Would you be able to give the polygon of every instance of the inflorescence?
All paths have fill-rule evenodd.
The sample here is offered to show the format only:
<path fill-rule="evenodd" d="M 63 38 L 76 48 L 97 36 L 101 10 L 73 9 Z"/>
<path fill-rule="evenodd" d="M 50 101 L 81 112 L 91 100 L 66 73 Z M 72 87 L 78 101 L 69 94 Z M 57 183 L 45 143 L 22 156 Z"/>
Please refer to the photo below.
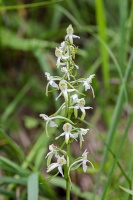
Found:
<path fill-rule="evenodd" d="M 76 72 L 79 68 L 74 61 L 76 53 L 78 49 L 73 42 L 73 38 L 81 38 L 78 36 L 74 35 L 74 31 L 72 25 L 69 25 L 66 30 L 67 34 L 65 37 L 65 39 L 58 48 L 56 47 L 55 51 L 55 55 L 57 58 L 56 67 L 63 73 L 63 77 L 55 76 L 51 76 L 49 72 L 44 72 L 48 82 L 46 88 L 46 96 L 49 92 L 49 87 L 60 92 L 58 96 L 57 95 L 56 102 L 62 95 L 64 99 L 64 103 L 60 107 L 57 112 L 48 117 L 46 114 L 40 114 L 40 117 L 42 117 L 46 123 L 46 133 L 48 134 L 49 127 L 58 127 L 58 125 L 55 121 L 57 119 L 63 122 L 62 130 L 61 134 L 56 136 L 55 140 L 57 140 L 61 137 L 64 138 L 64 144 L 68 145 L 75 141 L 79 141 L 80 148 L 82 148 L 82 142 L 84 142 L 84 137 L 90 129 L 79 128 L 76 122 L 75 122 L 77 118 L 81 117 L 81 120 L 84 120 L 86 113 L 86 109 L 92 109 L 92 107 L 85 105 L 85 100 L 83 97 L 85 95 L 78 91 L 78 86 L 82 84 L 86 91 L 91 89 L 94 98 L 94 91 L 91 85 L 92 80 L 95 76 L 95 74 L 89 76 L 87 79 L 83 78 L 76 79 Z M 81 166 L 83 167 L 83 171 L 86 172 L 87 168 L 87 163 L 90 163 L 93 168 L 93 164 L 88 160 L 87 155 L 88 153 L 86 148 L 81 157 L 77 158 L 75 162 L 71 163 L 69 157 L 67 150 L 64 150 L 62 147 L 66 147 L 63 144 L 60 148 L 52 144 L 49 147 L 49 152 L 46 156 L 47 160 L 47 172 L 49 172 L 56 168 L 57 168 L 59 173 L 64 177 L 65 165 L 67 165 L 67 177 L 71 178 L 70 177 L 70 171 L 77 168 Z M 53 156 L 55 157 L 56 161 L 55 163 L 51 163 Z M 82 99 L 78 97 L 82 95 Z M 63 113 L 63 115 L 60 114 Z"/>

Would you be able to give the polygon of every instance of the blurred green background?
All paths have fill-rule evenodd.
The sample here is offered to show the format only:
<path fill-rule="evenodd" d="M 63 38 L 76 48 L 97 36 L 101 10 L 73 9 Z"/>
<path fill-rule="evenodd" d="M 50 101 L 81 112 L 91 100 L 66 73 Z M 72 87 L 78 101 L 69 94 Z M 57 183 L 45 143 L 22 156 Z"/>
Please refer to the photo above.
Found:
<path fill-rule="evenodd" d="M 0 198 L 4 200 L 32 200 L 65 199 L 65 182 L 60 176 L 53 179 L 49 183 L 40 184 L 48 174 L 46 174 L 46 161 L 45 157 L 47 153 L 49 144 L 53 143 L 55 135 L 59 134 L 62 129 L 61 125 L 58 130 L 50 129 L 50 137 L 48 138 L 45 133 L 45 124 L 39 117 L 39 113 L 51 114 L 58 109 L 62 101 L 55 102 L 56 92 L 47 97 L 45 95 L 46 79 L 43 73 L 48 72 L 53 75 L 59 75 L 56 65 L 55 49 L 64 39 L 68 25 L 72 24 L 75 35 L 80 35 L 80 40 L 76 39 L 73 41 L 79 48 L 75 62 L 79 66 L 78 77 L 87 77 L 91 74 L 97 74 L 92 84 L 95 92 L 95 97 L 93 100 L 91 91 L 87 91 L 86 104 L 93 107 L 93 111 L 87 111 L 86 119 L 82 125 L 90 129 L 83 145 L 83 149 L 89 148 L 89 158 L 95 167 L 95 172 L 89 167 L 86 174 L 83 174 L 82 168 L 72 173 L 72 180 L 73 184 L 71 198 L 73 200 L 110 200 L 128 200 L 132 199 L 132 195 L 120 188 L 120 186 L 132 190 L 133 172 L 133 100 L 133 53 L 132 49 L 133 41 L 133 0 L 118 0 L 114 1 L 106 0 L 52 0 L 46 1 L 24 0 L 0 0 L 0 109 Z M 79 145 L 75 143 L 72 147 L 72 159 L 78 157 L 84 151 L 79 149 Z"/>

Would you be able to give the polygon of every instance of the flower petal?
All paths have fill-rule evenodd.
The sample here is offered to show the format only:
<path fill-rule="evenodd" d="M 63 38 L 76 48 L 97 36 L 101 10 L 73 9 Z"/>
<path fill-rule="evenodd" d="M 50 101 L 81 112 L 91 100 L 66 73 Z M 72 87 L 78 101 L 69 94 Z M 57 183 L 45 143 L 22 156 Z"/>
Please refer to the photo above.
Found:
<path fill-rule="evenodd" d="M 61 166 L 58 166 L 58 169 L 62 176 L 63 177 L 64 177 L 63 173 L 62 168 Z"/>
<path fill-rule="evenodd" d="M 53 163 L 49 165 L 46 172 L 50 172 L 51 171 L 55 168 L 59 166 L 59 164 L 57 163 Z"/>
<path fill-rule="evenodd" d="M 66 144 L 68 144 L 69 138 L 69 132 L 65 132 L 65 138 Z"/>
<path fill-rule="evenodd" d="M 49 126 L 52 127 L 58 127 L 58 126 L 54 121 L 50 120 L 49 122 Z"/>

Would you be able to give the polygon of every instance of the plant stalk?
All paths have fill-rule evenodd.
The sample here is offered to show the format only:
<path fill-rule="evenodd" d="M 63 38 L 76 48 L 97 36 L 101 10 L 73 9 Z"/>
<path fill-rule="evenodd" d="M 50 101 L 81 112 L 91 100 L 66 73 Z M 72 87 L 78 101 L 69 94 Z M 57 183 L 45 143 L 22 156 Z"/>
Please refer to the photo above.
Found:
<path fill-rule="evenodd" d="M 70 153 L 69 155 L 70 151 L 70 144 L 67 144 L 67 156 L 68 154 L 67 159 L 67 173 L 66 186 L 66 200 L 70 200 L 70 189 L 71 185 L 70 187 L 70 182 L 68 174 L 69 164 L 69 157 Z"/>

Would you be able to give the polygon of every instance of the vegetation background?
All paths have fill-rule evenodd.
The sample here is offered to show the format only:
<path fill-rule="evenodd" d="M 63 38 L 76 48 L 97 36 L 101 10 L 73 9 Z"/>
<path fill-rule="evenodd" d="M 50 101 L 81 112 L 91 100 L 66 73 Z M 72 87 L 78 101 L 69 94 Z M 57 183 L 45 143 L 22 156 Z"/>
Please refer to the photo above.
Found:
<path fill-rule="evenodd" d="M 41 184 L 48 175 L 46 172 L 46 161 L 45 157 L 48 150 L 48 145 L 52 143 L 54 136 L 59 134 L 61 129 L 55 130 L 51 129 L 49 139 L 45 133 L 45 124 L 39 117 L 40 113 L 52 114 L 59 106 L 61 101 L 55 102 L 56 93 L 51 94 L 46 98 L 45 93 L 46 79 L 43 72 L 49 72 L 54 75 L 59 75 L 55 65 L 56 61 L 54 53 L 55 49 L 64 38 L 68 25 L 72 24 L 76 35 L 80 36 L 80 40 L 74 40 L 79 49 L 76 59 L 76 64 L 80 67 L 79 71 L 79 75 L 87 78 L 91 74 L 95 73 L 96 77 L 93 81 L 93 85 L 95 92 L 95 99 L 92 99 L 90 90 L 86 99 L 86 104 L 93 107 L 93 112 L 88 111 L 84 127 L 89 127 L 90 131 L 86 136 L 83 149 L 88 148 L 90 153 L 89 158 L 96 168 L 94 172 L 90 167 L 85 175 L 80 167 L 76 172 L 72 172 L 72 180 L 74 184 L 72 190 L 71 199 L 76 200 L 82 199 L 89 200 L 131 200 L 133 193 L 132 189 L 133 173 L 133 100 L 133 53 L 132 49 L 133 41 L 133 0 L 118 0 L 114 1 L 106 0 L 49 0 L 45 1 L 27 0 L 0 0 L 0 198 L 4 200 L 38 200 L 65 199 L 65 182 L 60 176 L 54 178 L 49 182 L 45 182 Z M 72 160 L 84 151 L 79 149 L 78 144 L 72 146 Z"/>

